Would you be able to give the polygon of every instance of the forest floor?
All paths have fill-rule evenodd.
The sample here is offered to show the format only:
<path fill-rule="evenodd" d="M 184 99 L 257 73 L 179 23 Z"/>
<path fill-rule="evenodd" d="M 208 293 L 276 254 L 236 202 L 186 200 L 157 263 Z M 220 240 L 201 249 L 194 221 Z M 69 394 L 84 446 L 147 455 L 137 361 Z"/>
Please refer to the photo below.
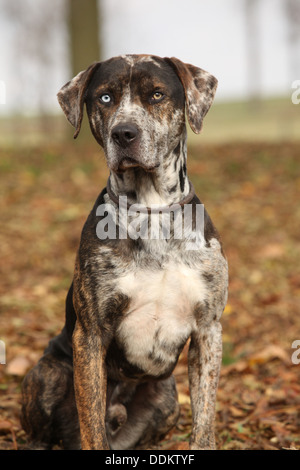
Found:
<path fill-rule="evenodd" d="M 222 318 L 223 334 L 223 359 L 216 408 L 216 437 L 218 449 L 300 449 L 300 362 L 300 350 L 292 349 L 293 342 L 300 339 L 300 203 L 300 145 L 296 143 L 250 144 L 244 143 L 228 144 L 217 145 L 203 144 L 190 146 L 188 165 L 190 177 L 200 198 L 221 234 L 230 270 L 229 294 L 228 303 Z M 60 331 L 64 321 L 64 302 L 67 290 L 72 278 L 74 261 L 82 226 L 99 192 L 106 183 L 108 174 L 103 155 L 93 146 L 86 148 L 72 143 L 67 145 L 2 150 L 0 165 L 0 184 L 2 221 L 0 235 L 1 258 L 0 311 L 0 339 L 6 344 L 6 364 L 0 365 L 0 450 L 22 449 L 27 440 L 19 421 L 22 380 L 25 374 L 37 361 L 51 338 Z M 181 407 L 181 414 L 178 424 L 159 445 L 159 449 L 186 449 L 191 427 L 191 417 L 187 370 L 187 348 L 184 349 L 175 371 Z"/>

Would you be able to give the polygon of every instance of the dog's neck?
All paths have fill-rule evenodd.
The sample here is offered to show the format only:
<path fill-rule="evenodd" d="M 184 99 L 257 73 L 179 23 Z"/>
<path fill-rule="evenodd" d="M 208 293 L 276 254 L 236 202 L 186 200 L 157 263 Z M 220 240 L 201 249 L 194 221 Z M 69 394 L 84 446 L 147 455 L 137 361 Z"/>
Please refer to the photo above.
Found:
<path fill-rule="evenodd" d="M 122 173 L 111 172 L 110 177 L 110 181 L 111 189 L 117 197 L 122 196 L 126 196 L 129 204 L 138 203 L 148 207 L 155 204 L 161 206 L 178 203 L 188 195 L 190 190 L 190 185 L 187 176 L 186 163 L 187 159 L 186 140 L 186 134 L 184 133 L 177 147 L 165 157 L 158 168 L 151 172 L 147 172 L 141 168 L 135 168 L 129 169 Z"/>

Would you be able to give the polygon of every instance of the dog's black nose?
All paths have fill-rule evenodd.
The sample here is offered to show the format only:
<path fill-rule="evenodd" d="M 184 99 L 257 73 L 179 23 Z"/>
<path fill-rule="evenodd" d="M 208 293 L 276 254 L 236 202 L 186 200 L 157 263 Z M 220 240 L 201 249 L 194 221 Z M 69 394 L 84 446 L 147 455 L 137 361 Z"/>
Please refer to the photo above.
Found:
<path fill-rule="evenodd" d="M 125 148 L 132 144 L 136 138 L 138 134 L 138 130 L 136 126 L 131 124 L 120 124 L 115 126 L 112 130 L 111 136 L 115 143 L 119 145 L 121 147 Z"/>

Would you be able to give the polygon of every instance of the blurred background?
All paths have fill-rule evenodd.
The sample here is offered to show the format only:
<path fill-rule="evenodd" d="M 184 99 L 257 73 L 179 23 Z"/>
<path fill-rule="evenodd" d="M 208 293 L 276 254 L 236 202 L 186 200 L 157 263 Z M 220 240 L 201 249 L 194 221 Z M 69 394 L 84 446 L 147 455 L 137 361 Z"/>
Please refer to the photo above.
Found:
<path fill-rule="evenodd" d="M 0 79 L 5 91 L 5 98 L 0 105 L 1 128 L 0 143 L 7 143 L 16 141 L 16 116 L 26 127 L 17 140 L 36 141 L 44 137 L 52 123 L 51 134 L 62 131 L 62 126 L 56 127 L 54 117 L 61 114 L 56 98 L 56 93 L 64 83 L 95 60 L 101 60 L 124 53 L 148 53 L 163 56 L 176 56 L 182 60 L 199 66 L 214 74 L 219 80 L 216 104 L 209 118 L 214 119 L 202 138 L 213 140 L 271 138 L 279 139 L 299 137 L 299 109 L 290 106 L 293 82 L 300 77 L 300 53 L 299 0 L 210 0 L 187 0 L 184 4 L 179 0 L 91 0 L 83 5 L 80 0 L 54 0 L 50 3 L 46 0 L 0 0 Z M 253 108 L 240 105 L 250 101 L 260 103 L 253 118 Z M 33 133 L 38 128 L 30 128 L 36 116 L 41 116 L 38 134 Z"/>
<path fill-rule="evenodd" d="M 51 337 L 58 333 L 63 326 L 65 297 L 73 275 L 74 261 L 82 226 L 108 176 L 104 155 L 89 133 L 86 117 L 77 141 L 73 141 L 73 130 L 66 120 L 56 100 L 56 94 L 63 85 L 92 62 L 127 53 L 144 53 L 175 57 L 205 69 L 217 77 L 219 82 L 215 101 L 207 116 L 200 137 L 188 132 L 188 171 L 197 193 L 220 231 L 229 265 L 229 299 L 222 318 L 223 332 L 223 359 L 217 403 L 217 448 L 225 449 L 300 449 L 300 354 L 292 348 L 300 338 L 300 264 L 300 0 L 50 0 L 0 0 L 0 202 L 1 216 L 0 239 L 0 340 L 5 346 L 5 364 L 0 364 L 0 449 L 21 449 L 27 441 L 19 421 L 21 383 L 25 374 L 38 360 Z M 187 349 L 184 349 L 175 372 L 182 411 L 178 425 L 159 445 L 159 449 L 183 449 L 187 447 L 191 425 L 191 415 L 187 374 Z"/>

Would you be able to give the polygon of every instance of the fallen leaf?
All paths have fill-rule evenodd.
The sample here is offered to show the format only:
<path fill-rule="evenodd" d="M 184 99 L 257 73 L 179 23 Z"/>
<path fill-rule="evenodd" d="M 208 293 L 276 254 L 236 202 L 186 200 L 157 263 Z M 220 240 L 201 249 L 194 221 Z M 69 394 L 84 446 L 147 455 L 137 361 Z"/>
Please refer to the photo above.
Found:
<path fill-rule="evenodd" d="M 7 420 L 1 420 L 0 423 L 0 433 L 6 433 L 11 430 L 12 426 L 13 426 L 11 422 Z"/>
<path fill-rule="evenodd" d="M 267 259 L 274 259 L 282 257 L 284 255 L 285 249 L 283 245 L 279 243 L 269 243 L 266 245 L 259 251 L 258 256 Z"/>
<path fill-rule="evenodd" d="M 287 398 L 287 395 L 285 390 L 281 389 L 277 389 L 268 388 L 265 392 L 266 396 L 268 397 L 269 403 L 274 405 L 276 404 L 285 403 Z"/>
<path fill-rule="evenodd" d="M 180 450 L 189 450 L 189 442 L 179 442 L 177 445 L 177 449 Z"/>
<path fill-rule="evenodd" d="M 178 395 L 178 400 L 179 404 L 190 404 L 190 397 L 187 395 L 179 392 Z"/>
<path fill-rule="evenodd" d="M 241 410 L 234 406 L 230 406 L 229 409 L 230 412 L 233 417 L 244 417 L 245 413 L 243 410 Z"/>
<path fill-rule="evenodd" d="M 243 372 L 250 367 L 247 361 L 245 360 L 240 360 L 233 364 L 226 366 L 222 366 L 221 371 L 221 376 L 229 374 L 233 372 Z"/>
<path fill-rule="evenodd" d="M 26 358 L 22 356 L 17 356 L 8 363 L 6 369 L 6 373 L 9 375 L 24 376 L 28 370 L 31 366 L 31 362 Z"/>
<path fill-rule="evenodd" d="M 251 367 L 252 366 L 256 364 L 260 364 L 265 363 L 273 359 L 279 359 L 284 363 L 289 366 L 291 361 L 289 354 L 281 347 L 276 345 L 269 345 L 255 354 L 251 355 L 248 359 L 248 363 Z"/>
<path fill-rule="evenodd" d="M 189 444 L 188 440 L 187 441 L 183 441 L 177 442 L 173 444 L 170 446 L 168 446 L 168 450 L 189 450 Z M 188 439 L 186 436 L 185 438 Z"/>
<path fill-rule="evenodd" d="M 233 309 L 231 305 L 229 304 L 228 303 L 225 307 L 224 312 L 223 310 L 223 315 L 230 315 L 233 311 Z"/>

